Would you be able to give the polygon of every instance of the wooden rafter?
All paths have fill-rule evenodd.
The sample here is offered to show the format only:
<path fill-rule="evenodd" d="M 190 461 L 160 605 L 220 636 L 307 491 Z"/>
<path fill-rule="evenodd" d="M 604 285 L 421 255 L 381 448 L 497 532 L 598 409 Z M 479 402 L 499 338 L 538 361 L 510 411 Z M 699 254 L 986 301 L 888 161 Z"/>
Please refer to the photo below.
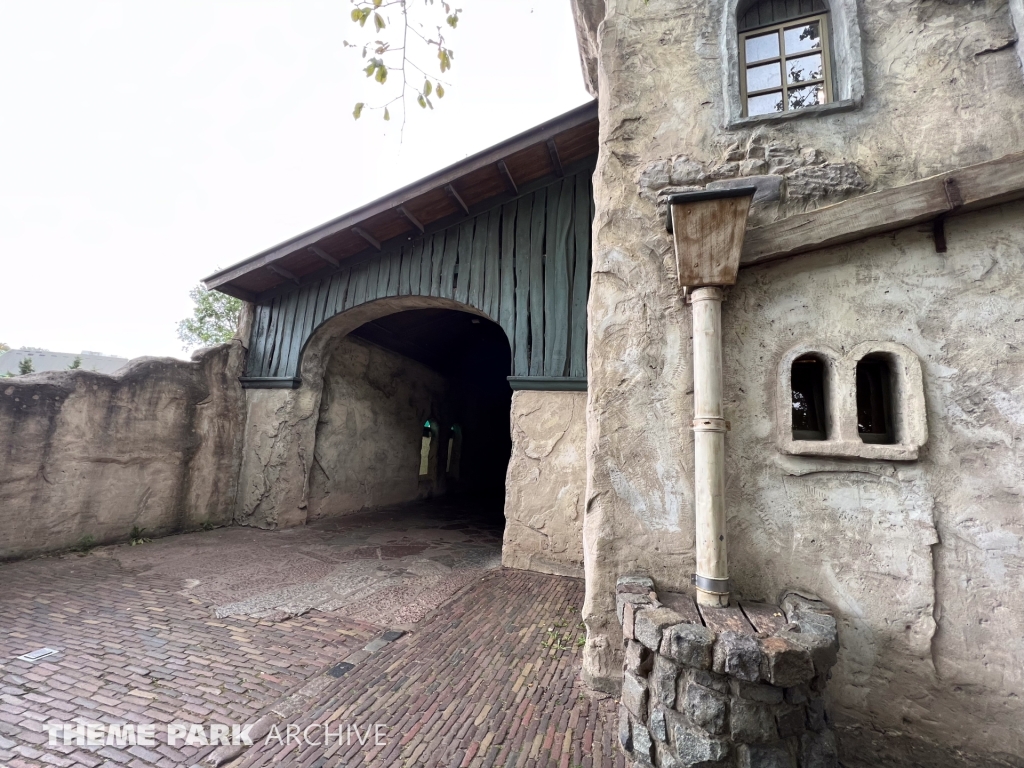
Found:
<path fill-rule="evenodd" d="M 382 251 L 382 246 L 381 242 L 364 229 L 362 227 L 355 226 L 351 227 L 351 231 L 363 238 L 367 242 L 378 251 Z"/>
<path fill-rule="evenodd" d="M 512 175 L 504 160 L 498 161 L 497 166 L 509 191 L 514 195 L 518 195 L 518 188 Z"/>
<path fill-rule="evenodd" d="M 422 235 L 425 231 L 425 226 L 403 205 L 397 207 L 397 209 Z"/>
<path fill-rule="evenodd" d="M 450 183 L 444 186 L 445 191 L 457 204 L 464 214 L 469 215 L 469 208 L 463 199 Z"/>
<path fill-rule="evenodd" d="M 324 250 L 317 246 L 310 246 L 307 250 L 325 262 L 335 267 L 341 266 L 339 261 L 325 252 Z"/>
<path fill-rule="evenodd" d="M 557 148 L 556 144 L 553 138 L 547 140 L 546 144 L 555 174 L 559 177 L 564 177 L 564 169 Z"/>
<path fill-rule="evenodd" d="M 267 265 L 267 267 L 270 271 L 286 279 L 293 281 L 297 285 L 301 284 L 299 278 L 293 273 L 284 268 L 273 264 Z"/>

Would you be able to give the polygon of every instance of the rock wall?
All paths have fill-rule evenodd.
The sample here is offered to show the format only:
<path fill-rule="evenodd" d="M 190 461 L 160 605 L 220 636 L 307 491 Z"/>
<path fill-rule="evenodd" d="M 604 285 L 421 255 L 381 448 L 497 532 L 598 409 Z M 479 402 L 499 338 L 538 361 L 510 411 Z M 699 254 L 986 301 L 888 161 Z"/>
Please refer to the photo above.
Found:
<path fill-rule="evenodd" d="M 926 226 L 741 272 L 723 308 L 726 397 L 730 558 L 739 594 L 765 599 L 796 583 L 814 590 L 835 607 L 843 645 L 828 694 L 845 760 L 874 765 L 960 764 L 956 761 L 1018 766 L 1024 750 L 1021 645 L 1024 636 L 1022 488 L 1021 293 L 1022 207 L 1018 205 L 948 220 L 949 252 L 938 255 Z M 736 64 L 728 60 L 727 22 L 736 0 L 684 3 L 668 0 L 574 0 L 586 71 L 597 71 L 601 126 L 589 324 L 588 474 L 584 534 L 587 587 L 584 677 L 595 686 L 617 688 L 621 666 L 614 598 L 616 573 L 646 572 L 667 589 L 683 588 L 693 567 L 690 317 L 674 285 L 674 257 L 660 208 L 667 191 L 760 179 L 751 225 L 1018 151 L 1024 144 L 1024 86 L 1009 6 L 1000 0 L 965 3 L 834 2 L 858 17 L 864 96 L 841 112 L 754 123 L 732 122 L 724 87 Z M 917 461 L 826 460 L 783 455 L 777 450 L 774 382 L 780 356 L 803 341 L 823 343 L 844 353 L 863 341 L 896 341 L 915 352 L 923 366 L 928 438 Z"/>
<path fill-rule="evenodd" d="M 556 392 L 518 391 L 513 396 L 511 415 L 513 446 L 506 483 L 505 529 L 502 560 L 503 566 L 563 575 L 581 576 L 583 567 L 582 531 L 586 473 L 585 454 L 586 432 L 586 392 Z"/>
<path fill-rule="evenodd" d="M 439 374 L 409 359 L 349 336 L 338 344 L 328 363 L 320 405 L 308 506 L 309 518 L 340 515 L 365 508 L 414 500 L 442 491 L 443 472 L 428 481 L 419 479 L 421 443 L 424 422 L 428 419 L 439 420 L 445 415 L 447 384 Z M 442 457 L 447 446 L 440 446 Z"/>
<path fill-rule="evenodd" d="M 20 557 L 72 547 L 88 536 L 96 543 L 124 541 L 136 525 L 151 536 L 193 529 L 205 523 L 220 525 L 231 523 L 237 488 L 238 464 L 243 426 L 243 394 L 237 380 L 243 369 L 244 350 L 238 341 L 196 353 L 192 362 L 149 358 L 136 359 L 117 374 L 107 375 L 80 370 L 24 376 L 0 381 L 0 559 Z"/>

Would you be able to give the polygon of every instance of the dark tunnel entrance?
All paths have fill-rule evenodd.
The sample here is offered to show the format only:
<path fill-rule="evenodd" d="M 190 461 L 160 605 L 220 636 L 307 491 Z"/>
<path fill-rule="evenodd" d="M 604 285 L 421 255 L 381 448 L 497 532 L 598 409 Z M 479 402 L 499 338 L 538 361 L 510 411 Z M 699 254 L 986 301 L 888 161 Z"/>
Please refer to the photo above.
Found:
<path fill-rule="evenodd" d="M 444 307 L 401 311 L 370 321 L 350 333 L 330 354 L 324 381 L 311 490 L 311 512 L 314 517 L 344 515 L 361 510 L 419 500 L 431 500 L 431 515 L 449 514 L 493 527 L 503 527 L 506 475 L 512 446 L 509 423 L 512 392 L 507 380 L 511 369 L 511 349 L 504 331 L 494 322 L 474 314 Z"/>

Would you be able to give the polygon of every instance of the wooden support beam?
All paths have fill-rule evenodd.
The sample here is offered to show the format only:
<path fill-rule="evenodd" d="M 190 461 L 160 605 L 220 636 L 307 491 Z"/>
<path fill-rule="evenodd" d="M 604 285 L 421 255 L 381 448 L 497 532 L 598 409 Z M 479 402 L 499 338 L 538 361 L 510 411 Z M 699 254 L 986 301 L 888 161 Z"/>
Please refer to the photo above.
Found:
<path fill-rule="evenodd" d="M 741 258 L 741 267 L 747 267 L 912 226 L 943 216 L 952 216 L 1024 198 L 1024 153 L 1015 153 L 992 161 L 962 168 L 905 185 L 861 196 L 747 231 Z"/>
<path fill-rule="evenodd" d="M 518 195 L 518 188 L 504 160 L 499 160 L 497 166 L 505 182 L 506 186 L 513 195 Z"/>
<path fill-rule="evenodd" d="M 463 212 L 464 214 L 469 215 L 469 209 L 462 197 L 458 193 L 451 184 L 446 184 L 444 188 L 446 192 L 456 203 Z"/>
<path fill-rule="evenodd" d="M 317 246 L 310 246 L 307 250 L 325 262 L 335 267 L 340 267 L 340 262 L 336 259 L 328 254 L 322 249 Z"/>
<path fill-rule="evenodd" d="M 423 224 L 412 214 L 408 210 L 404 205 L 400 205 L 397 209 L 419 232 L 420 234 L 424 234 L 425 228 Z"/>
<path fill-rule="evenodd" d="M 565 177 L 564 169 L 554 139 L 552 138 L 547 140 L 546 144 L 555 174 L 559 177 Z"/>
<path fill-rule="evenodd" d="M 270 271 L 286 279 L 293 281 L 296 285 L 300 285 L 300 280 L 296 275 L 285 269 L 276 265 L 270 264 L 266 266 Z"/>
<path fill-rule="evenodd" d="M 351 227 L 351 231 L 357 234 L 365 240 L 378 251 L 382 250 L 381 242 L 375 238 L 368 232 L 361 227 L 355 226 Z"/>

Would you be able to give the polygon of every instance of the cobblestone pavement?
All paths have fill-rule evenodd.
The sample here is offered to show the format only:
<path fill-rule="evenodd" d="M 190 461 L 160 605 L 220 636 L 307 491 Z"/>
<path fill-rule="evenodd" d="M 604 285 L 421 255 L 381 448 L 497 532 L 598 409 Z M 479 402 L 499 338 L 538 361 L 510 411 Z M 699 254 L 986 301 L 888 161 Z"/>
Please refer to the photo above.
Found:
<path fill-rule="evenodd" d="M 497 569 L 501 531 L 449 505 L 412 505 L 279 532 L 234 528 L 165 538 L 143 545 L 98 548 L 85 556 L 69 555 L 0 565 L 0 766 L 189 766 L 211 756 L 214 746 L 167 745 L 167 723 L 229 724 L 280 721 L 282 735 L 287 723 L 330 722 L 361 727 L 371 722 L 386 725 L 385 748 L 355 744 L 317 748 L 262 739 L 229 765 L 450 765 L 611 765 L 611 727 L 596 729 L 612 702 L 593 703 L 578 689 L 576 664 L 582 587 L 579 581 Z M 149 746 L 48 746 L 47 724 L 84 722 L 157 724 L 157 744 Z M 31 663 L 15 657 L 43 646 L 59 653 Z M 389 645 L 376 638 L 396 627 L 412 631 Z"/>

